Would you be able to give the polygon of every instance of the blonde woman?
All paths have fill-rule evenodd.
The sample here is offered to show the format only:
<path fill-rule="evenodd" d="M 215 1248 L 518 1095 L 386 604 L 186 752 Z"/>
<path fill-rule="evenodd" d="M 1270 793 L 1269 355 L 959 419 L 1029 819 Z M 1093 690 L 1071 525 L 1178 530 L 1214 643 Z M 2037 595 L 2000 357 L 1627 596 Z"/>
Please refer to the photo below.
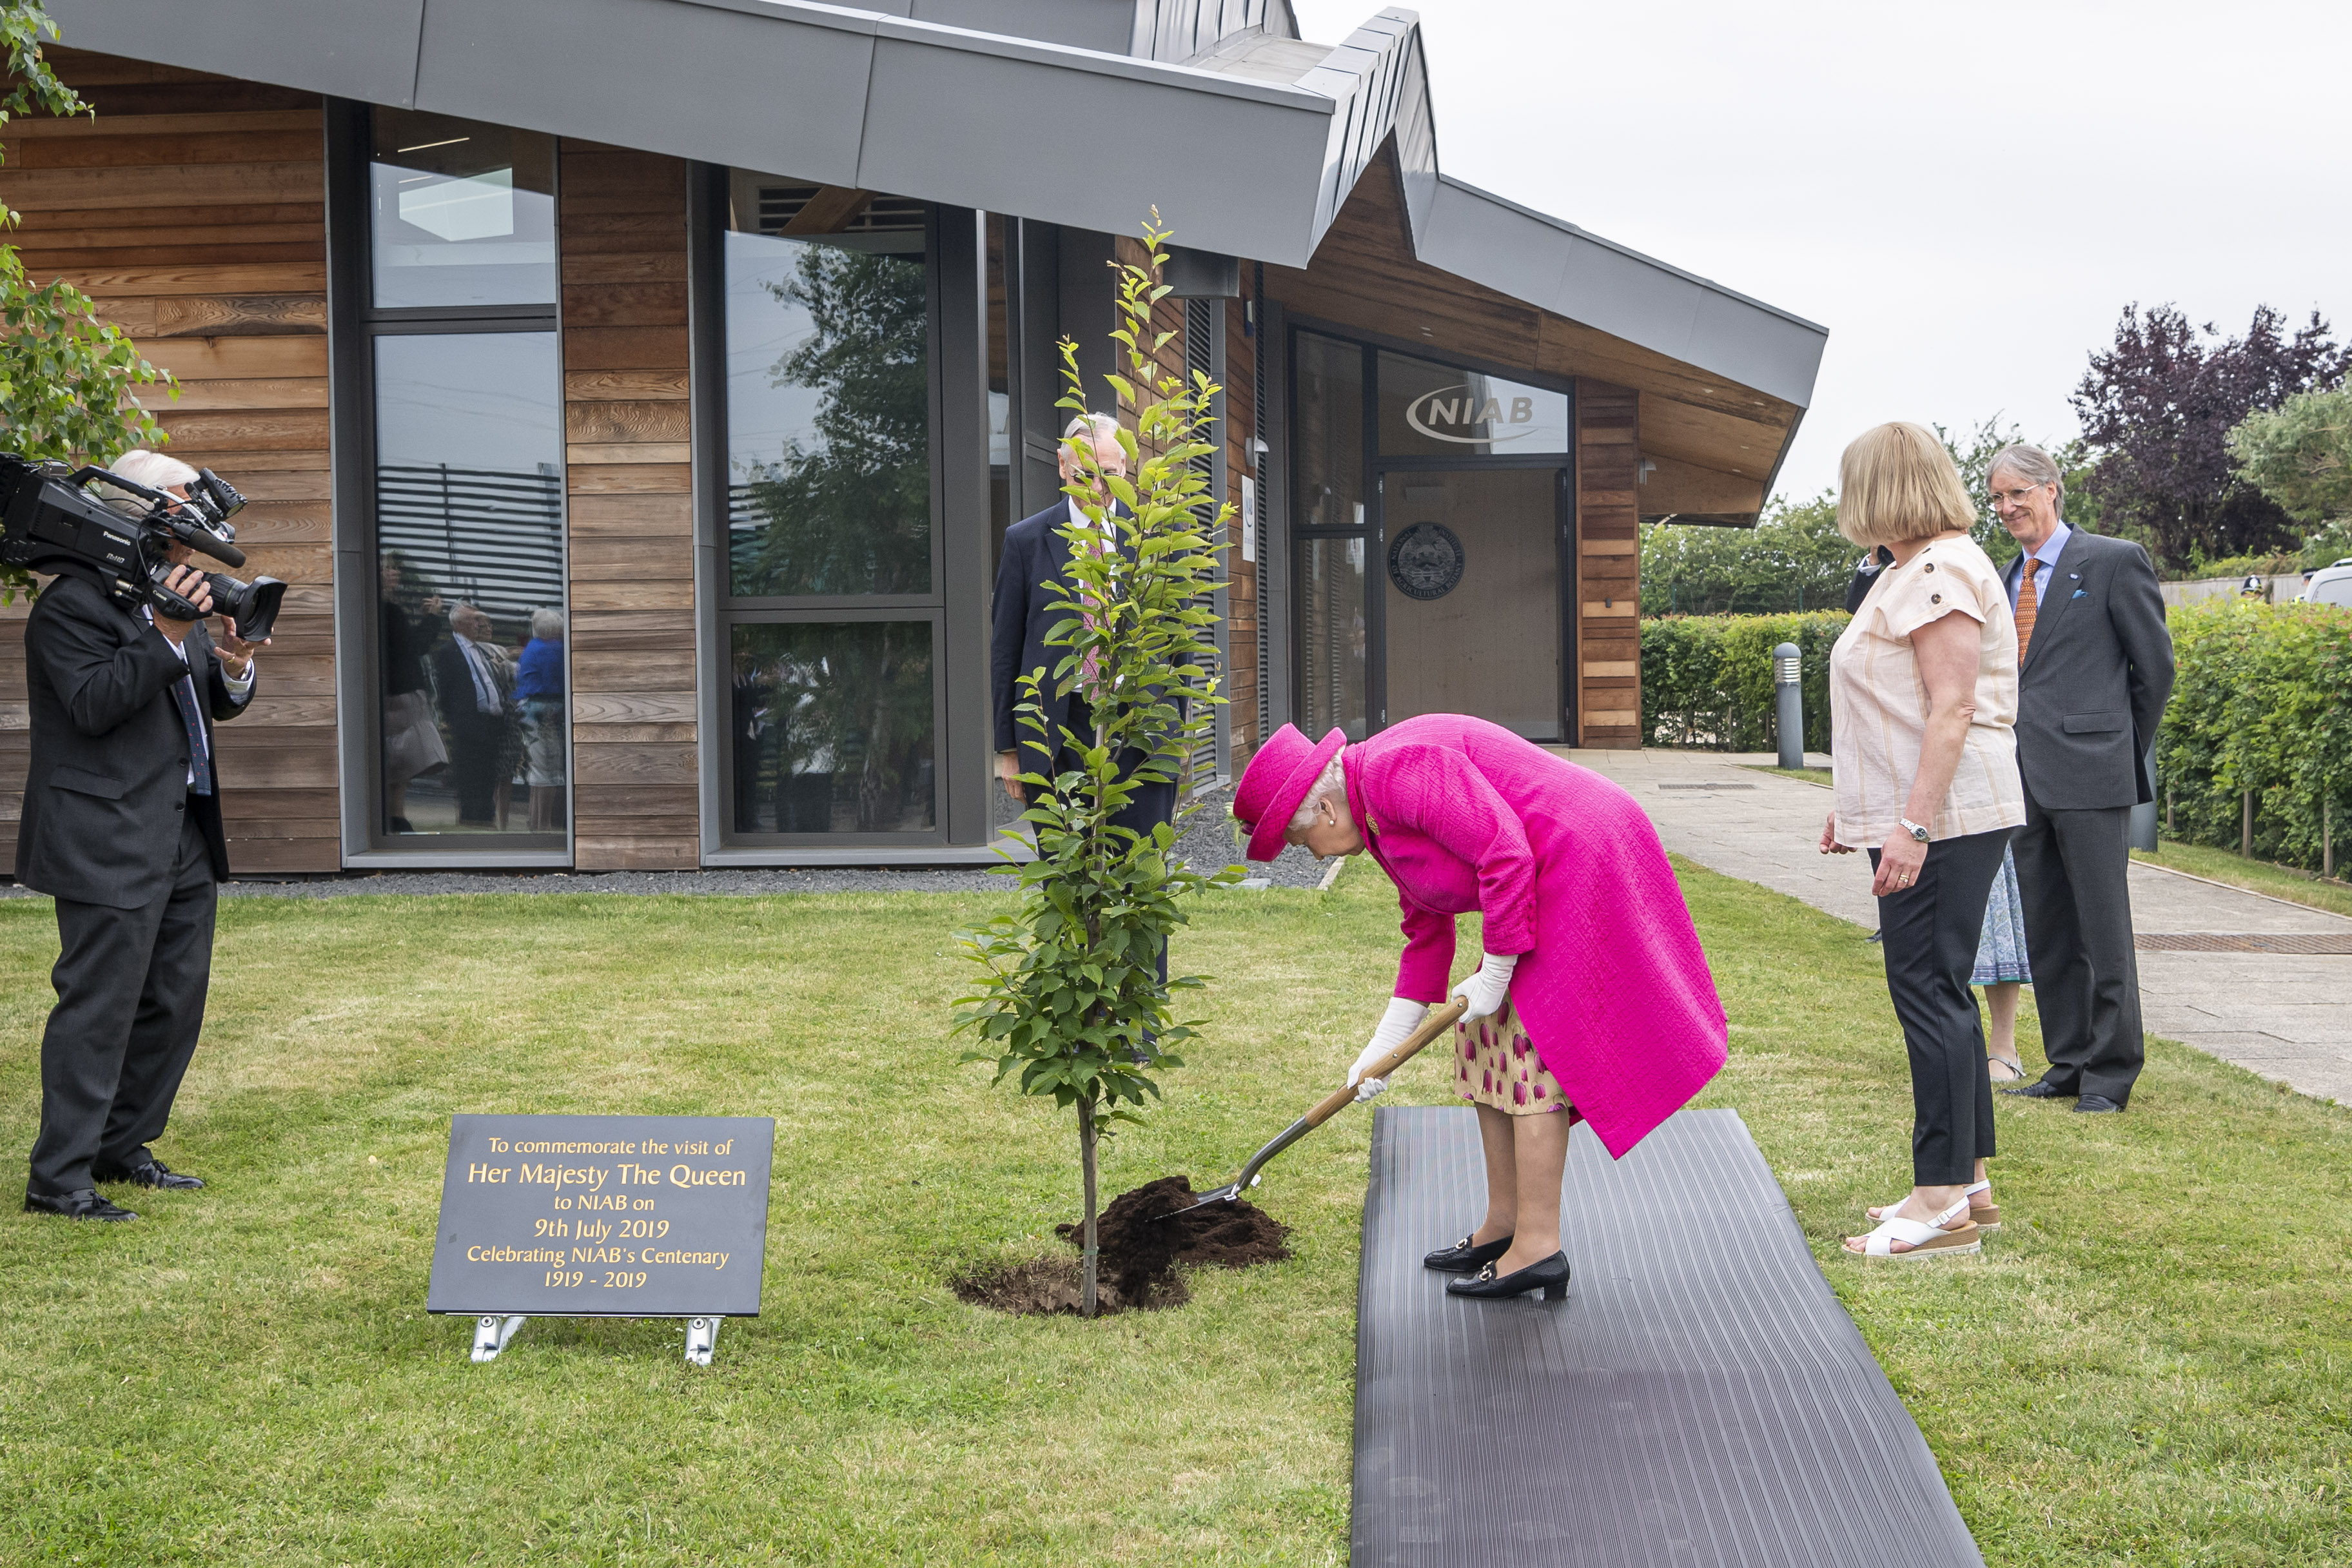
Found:
<path fill-rule="evenodd" d="M 1874 870 L 1888 988 L 1908 1049 L 1914 1089 L 1913 1191 L 1903 1202 L 1868 1211 L 1877 1227 L 1843 1244 L 1858 1257 L 1920 1258 L 1977 1252 L 1981 1231 L 1998 1224 L 1986 1164 L 1995 1152 L 1991 1089 L 1981 1024 L 1970 984 L 1990 891 L 2014 832 L 2026 819 L 2013 731 L 2018 688 L 2017 636 L 2005 593 L 1994 565 L 1969 536 L 1976 512 L 1940 440 L 1919 425 L 1895 422 L 1864 433 L 1843 455 L 1838 525 L 1849 541 L 1892 552 L 1831 655 L 1835 804 L 1819 844 L 1824 854 L 1868 850 Z"/>

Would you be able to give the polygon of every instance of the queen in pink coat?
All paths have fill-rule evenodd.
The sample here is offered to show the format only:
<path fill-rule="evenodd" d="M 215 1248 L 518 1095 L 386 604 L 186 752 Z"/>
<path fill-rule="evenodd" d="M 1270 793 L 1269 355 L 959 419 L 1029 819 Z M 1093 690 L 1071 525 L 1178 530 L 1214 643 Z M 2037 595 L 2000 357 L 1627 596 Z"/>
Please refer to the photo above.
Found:
<path fill-rule="evenodd" d="M 1484 952 L 1477 970 L 1452 989 L 1468 1002 L 1450 1066 L 1459 1093 L 1476 1106 L 1488 1177 L 1486 1219 L 1464 1240 L 1427 1255 L 1428 1268 L 1455 1275 L 1448 1293 L 1479 1298 L 1560 1291 L 1570 1274 L 1559 1235 L 1559 1205 L 1570 1129 L 1582 1120 L 1618 1158 L 1705 1087 L 1727 1060 L 1727 1020 L 1685 905 L 1649 817 L 1624 789 L 1493 723 L 1462 715 L 1433 714 L 1409 720 L 1354 746 L 1336 729 L 1317 744 L 1287 724 L 1257 751 L 1237 788 L 1233 813 L 1249 828 L 1248 858 L 1270 861 L 1289 843 L 1324 857 L 1369 851 L 1399 889 L 1405 945 L 1388 1011 L 1349 1077 L 1365 1100 L 1386 1087 L 1361 1073 L 1411 1033 L 1432 1005 L 1447 997 L 1459 914 L 1482 914 Z"/>

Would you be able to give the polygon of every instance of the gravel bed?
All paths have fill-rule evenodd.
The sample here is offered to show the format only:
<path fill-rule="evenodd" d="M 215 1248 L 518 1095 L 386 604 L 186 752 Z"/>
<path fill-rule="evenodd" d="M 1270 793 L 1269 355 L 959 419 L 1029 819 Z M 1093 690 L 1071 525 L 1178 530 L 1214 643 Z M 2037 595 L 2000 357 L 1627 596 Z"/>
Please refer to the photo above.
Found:
<path fill-rule="evenodd" d="M 378 871 L 295 880 L 236 879 L 221 887 L 222 896 L 318 899 L 363 895 L 531 894 L 680 894 L 750 896 L 792 893 L 889 892 L 960 893 L 1010 890 L 1011 879 L 992 875 L 985 866 L 934 869 L 872 868 L 728 868 L 689 871 L 537 872 Z M 1230 816 L 1229 786 L 1202 797 L 1202 808 L 1179 842 L 1179 853 L 1192 863 L 1219 867 L 1242 861 Z M 1328 865 L 1298 848 L 1287 848 L 1271 867 L 1250 866 L 1252 881 L 1277 888 L 1319 887 Z M 12 881 L 0 886 L 0 897 L 37 897 Z"/>

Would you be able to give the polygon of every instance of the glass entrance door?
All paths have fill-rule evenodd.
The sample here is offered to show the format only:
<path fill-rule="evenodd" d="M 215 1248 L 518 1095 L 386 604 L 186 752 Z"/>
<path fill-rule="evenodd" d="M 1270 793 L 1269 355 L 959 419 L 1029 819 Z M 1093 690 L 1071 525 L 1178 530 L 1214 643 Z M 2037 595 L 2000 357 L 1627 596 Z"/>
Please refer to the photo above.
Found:
<path fill-rule="evenodd" d="M 1549 468 L 1391 468 L 1381 474 L 1377 565 L 1383 724 L 1430 712 L 1459 712 L 1488 720 L 1531 740 L 1558 742 L 1566 735 L 1563 700 L 1562 470 Z"/>

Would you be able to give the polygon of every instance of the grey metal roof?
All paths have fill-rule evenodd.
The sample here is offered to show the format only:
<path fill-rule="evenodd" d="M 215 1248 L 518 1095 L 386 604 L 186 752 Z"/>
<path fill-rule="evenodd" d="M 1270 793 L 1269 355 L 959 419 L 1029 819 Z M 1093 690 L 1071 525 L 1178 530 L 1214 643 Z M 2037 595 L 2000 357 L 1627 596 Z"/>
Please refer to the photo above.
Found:
<path fill-rule="evenodd" d="M 1429 264 L 1790 403 L 1809 402 L 1824 329 L 1441 174 L 1417 14 L 1390 7 L 1296 77 L 1217 68 L 1222 46 L 1250 31 L 1296 37 L 1288 0 L 873 0 L 856 8 L 803 0 L 50 0 L 65 42 L 77 47 L 805 178 L 1003 212 L 1100 231 L 1129 232 L 1154 203 L 1186 246 L 1303 268 L 1372 158 L 1393 133 L 1416 253 Z"/>

